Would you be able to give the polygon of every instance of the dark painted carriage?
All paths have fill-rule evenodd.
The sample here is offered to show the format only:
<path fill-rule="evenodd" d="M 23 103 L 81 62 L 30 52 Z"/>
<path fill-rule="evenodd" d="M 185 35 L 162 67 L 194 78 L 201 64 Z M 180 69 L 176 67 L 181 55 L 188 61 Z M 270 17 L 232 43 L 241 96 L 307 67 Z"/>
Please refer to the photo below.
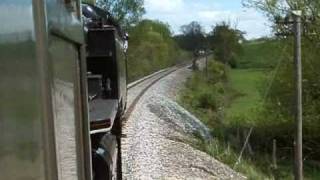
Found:
<path fill-rule="evenodd" d="M 124 36 L 119 27 L 106 12 L 91 5 L 83 5 L 83 16 L 81 9 L 81 4 L 79 0 L 0 0 L 0 11 L 1 22 L 0 31 L 0 133 L 0 179 L 10 179 L 14 180 L 27 179 L 41 180 L 74 179 L 84 180 L 93 179 L 110 179 L 115 177 L 117 164 L 119 135 L 121 131 L 121 125 L 120 118 L 125 108 L 126 100 L 126 66 L 125 53 L 126 45 Z M 85 14 L 86 7 L 90 7 L 96 16 Z"/>

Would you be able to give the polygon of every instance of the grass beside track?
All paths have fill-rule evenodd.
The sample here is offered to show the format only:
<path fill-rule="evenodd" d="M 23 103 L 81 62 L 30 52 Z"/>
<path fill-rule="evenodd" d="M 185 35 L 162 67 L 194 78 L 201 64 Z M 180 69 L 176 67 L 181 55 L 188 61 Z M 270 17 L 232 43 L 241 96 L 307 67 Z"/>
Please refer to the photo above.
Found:
<path fill-rule="evenodd" d="M 259 89 L 262 85 L 263 80 L 266 75 L 265 71 L 260 69 L 232 69 L 229 73 L 229 96 L 231 97 L 229 106 L 226 110 L 226 119 L 231 122 L 234 118 L 241 117 L 248 118 L 248 116 L 254 116 L 255 109 L 260 107 L 264 97 L 261 97 L 260 89 Z"/>
<path fill-rule="evenodd" d="M 192 112 L 204 122 L 208 127 L 212 129 L 212 134 L 216 137 L 212 142 L 208 142 L 200 138 L 198 143 L 193 145 L 197 148 L 205 152 L 233 168 L 237 171 L 242 173 L 250 179 L 268 179 L 271 177 L 261 169 L 251 159 L 244 157 L 238 165 L 235 165 L 239 156 L 239 151 L 232 146 L 232 144 L 224 140 L 225 132 L 230 126 L 234 126 L 234 120 L 241 116 L 244 117 L 250 113 L 255 113 L 251 109 L 255 109 L 262 98 L 259 93 L 259 82 L 265 75 L 265 71 L 258 69 L 233 69 L 224 71 L 224 65 L 212 61 L 209 65 L 209 76 L 205 77 L 203 72 L 197 72 L 187 81 L 186 88 L 181 94 L 180 102 L 183 106 Z M 225 83 L 225 75 L 227 75 L 229 80 Z M 247 118 L 240 118 L 240 121 Z"/>
<path fill-rule="evenodd" d="M 191 78 L 187 83 L 187 87 L 183 92 L 180 100 L 184 107 L 191 111 L 205 123 L 208 127 L 212 128 L 212 134 L 216 137 L 212 142 L 208 142 L 200 138 L 197 144 L 192 145 L 214 157 L 218 160 L 228 165 L 235 170 L 242 173 L 250 179 L 254 180 L 277 179 L 293 179 L 292 166 L 293 162 L 286 160 L 278 159 L 278 169 L 275 170 L 272 166 L 272 160 L 271 155 L 257 151 L 252 143 L 254 154 L 251 155 L 245 152 L 239 164 L 236 165 L 243 142 L 242 140 L 236 148 L 234 142 L 227 136 L 230 136 L 229 132 L 240 124 L 243 127 L 255 127 L 261 118 L 258 118 L 259 114 L 259 109 L 262 108 L 264 90 L 263 90 L 271 73 L 265 69 L 256 69 L 252 68 L 248 69 L 232 69 L 227 71 L 228 75 L 228 80 L 225 84 L 225 89 L 222 94 L 225 98 L 221 98 L 225 102 L 223 112 L 222 122 L 218 123 L 216 117 L 219 112 L 215 112 L 214 108 L 216 104 L 210 107 L 205 107 L 206 101 L 202 105 L 203 95 L 209 95 L 209 99 L 213 100 L 220 99 L 219 95 L 213 94 L 221 86 L 216 86 L 207 82 L 206 77 L 199 78 L 200 73 L 195 73 L 195 79 Z M 306 161 L 305 172 L 305 179 L 320 179 L 319 170 L 311 167 Z M 239 131 L 245 132 L 244 128 Z M 188 101 L 183 99 L 189 98 Z"/>

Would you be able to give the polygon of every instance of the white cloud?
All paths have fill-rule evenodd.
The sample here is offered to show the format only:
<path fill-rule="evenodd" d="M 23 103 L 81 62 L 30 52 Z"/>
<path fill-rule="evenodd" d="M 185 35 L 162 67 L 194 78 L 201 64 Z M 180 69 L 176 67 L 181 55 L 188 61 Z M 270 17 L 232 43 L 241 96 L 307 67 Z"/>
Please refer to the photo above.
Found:
<path fill-rule="evenodd" d="M 151 12 L 166 13 L 170 13 L 182 8 L 184 4 L 183 1 L 183 0 L 149 0 L 145 0 L 145 6 L 147 10 Z"/>
<path fill-rule="evenodd" d="M 270 33 L 270 30 L 267 19 L 262 15 L 251 9 L 247 9 L 243 10 L 239 1 L 239 8 L 223 8 L 223 3 L 218 4 L 219 1 L 203 0 L 199 1 L 183 0 L 145 0 L 147 13 L 144 18 L 155 19 L 167 22 L 170 24 L 174 32 L 179 34 L 180 26 L 190 23 L 192 21 L 197 21 L 201 23 L 204 27 L 207 32 L 211 30 L 213 25 L 222 21 L 228 21 L 241 30 L 247 32 L 246 38 L 255 38 L 271 34 Z M 238 2 L 232 1 L 236 4 Z"/>
<path fill-rule="evenodd" d="M 214 20 L 222 16 L 224 17 L 230 13 L 231 12 L 226 11 L 222 11 L 204 10 L 206 11 L 202 11 L 198 12 L 199 19 L 200 18 L 206 20 Z"/>
<path fill-rule="evenodd" d="M 230 19 L 234 19 L 236 16 L 233 12 L 229 11 L 221 11 L 215 10 L 217 11 L 211 10 L 210 11 L 204 10 L 206 11 L 201 11 L 197 13 L 200 20 L 205 21 L 215 21 L 213 22 L 220 21 L 228 21 Z"/>

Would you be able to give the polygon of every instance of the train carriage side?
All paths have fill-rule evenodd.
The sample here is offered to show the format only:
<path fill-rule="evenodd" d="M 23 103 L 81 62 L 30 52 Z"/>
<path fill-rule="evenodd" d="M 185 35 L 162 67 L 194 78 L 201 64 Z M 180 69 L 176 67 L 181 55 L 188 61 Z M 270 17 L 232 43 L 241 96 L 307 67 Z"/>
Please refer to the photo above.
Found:
<path fill-rule="evenodd" d="M 116 147 L 119 136 L 111 134 L 115 131 L 104 132 L 98 139 L 93 138 L 91 147 L 89 120 L 93 114 L 87 110 L 92 108 L 91 104 L 101 84 L 108 85 L 103 87 L 104 90 L 111 89 L 110 94 L 104 94 L 104 99 L 108 100 L 110 106 L 103 106 L 102 113 L 112 113 L 117 124 L 113 128 L 117 133 L 121 132 L 119 116 L 124 112 L 127 92 L 126 83 L 126 59 L 124 53 L 124 44 L 122 35 L 118 30 L 116 26 L 102 27 L 103 32 L 108 32 L 109 36 L 99 36 L 111 47 L 102 49 L 109 58 L 102 59 L 112 63 L 108 66 L 96 66 L 92 69 L 89 59 L 98 57 L 86 57 L 84 35 L 81 16 L 79 0 L 12 0 L 0 2 L 0 15 L 5 21 L 0 28 L 0 95 L 0 130 L 3 134 L 0 138 L 0 144 L 6 144 L 0 147 L 0 179 L 36 179 L 54 180 L 58 179 L 83 180 L 92 179 L 91 154 L 92 150 L 96 150 L 95 155 L 101 155 L 101 147 L 109 154 L 103 156 L 110 161 L 97 161 L 93 157 L 93 166 L 100 168 L 104 179 L 112 178 L 114 172 L 108 173 L 100 163 L 114 162 L 105 166 L 115 165 L 117 151 Z M 94 70 L 105 67 L 99 74 Z M 96 74 L 88 75 L 87 66 L 89 70 Z M 99 50 L 99 46 L 92 46 L 94 50 Z M 110 170 L 116 169 L 109 166 Z M 24 17 L 22 22 L 20 17 Z"/>
<path fill-rule="evenodd" d="M 96 86 L 96 93 L 92 92 L 92 98 L 88 103 L 96 108 L 90 108 L 90 122 L 108 119 L 110 122 L 110 127 L 123 113 L 125 108 L 127 92 L 126 73 L 126 61 L 124 53 L 123 42 L 119 37 L 113 27 L 109 28 L 99 29 L 92 29 L 88 31 L 87 38 L 87 51 L 88 49 L 87 59 L 89 89 L 92 89 L 89 84 L 93 84 L 94 79 L 92 77 L 101 76 L 100 85 Z M 105 103 L 100 106 L 97 103 L 104 101 Z"/>
<path fill-rule="evenodd" d="M 122 34 L 120 35 L 116 32 L 115 38 L 116 40 L 115 46 L 116 44 L 116 56 L 118 67 L 118 77 L 119 91 L 120 107 L 121 105 L 120 113 L 124 113 L 125 108 L 126 110 L 127 98 L 127 57 L 126 55 L 127 47 L 125 47 L 127 43 L 127 38 L 126 36 Z"/>
<path fill-rule="evenodd" d="M 55 180 L 59 179 L 82 180 L 91 179 L 91 165 L 89 131 L 87 113 L 86 66 L 84 56 L 84 41 L 79 0 L 22 0 L 11 0 L 9 1 L 0 1 L 0 17 L 5 20 L 0 27 L 0 95 L 0 130 L 3 134 L 0 138 L 0 179 L 24 179 Z"/>
<path fill-rule="evenodd" d="M 95 6 L 83 3 L 82 8 L 84 18 L 86 33 L 86 45 L 87 53 L 86 53 L 88 77 L 89 101 L 89 108 L 90 130 L 92 146 L 93 168 L 94 179 L 98 180 L 102 179 L 106 179 L 106 174 L 111 178 L 115 178 L 119 173 L 121 159 L 120 152 L 121 118 L 125 110 L 127 93 L 126 73 L 127 67 L 126 68 L 125 42 L 122 34 L 118 27 L 110 18 L 109 14 L 103 10 Z"/>
<path fill-rule="evenodd" d="M 95 80 L 95 84 L 99 84 L 99 80 L 101 86 L 93 85 L 97 88 L 91 97 L 94 97 L 89 100 L 90 107 L 96 107 L 91 109 L 90 113 L 90 121 L 93 123 L 103 120 L 109 120 L 108 124 L 111 124 L 107 127 L 112 128 L 114 121 L 119 119 L 119 118 L 123 113 L 125 109 L 126 103 L 127 90 L 126 73 L 127 69 L 125 51 L 126 53 L 126 41 L 119 27 L 112 18 L 109 13 L 93 5 L 87 4 L 83 4 L 82 9 L 86 32 L 87 57 L 88 77 L 89 87 Z M 97 77 L 100 76 L 100 80 L 91 78 L 93 76 Z M 100 104 L 97 108 L 98 102 L 104 102 L 104 105 Z M 89 89 L 93 89 L 90 86 Z M 108 110 L 112 109 L 112 111 Z"/>

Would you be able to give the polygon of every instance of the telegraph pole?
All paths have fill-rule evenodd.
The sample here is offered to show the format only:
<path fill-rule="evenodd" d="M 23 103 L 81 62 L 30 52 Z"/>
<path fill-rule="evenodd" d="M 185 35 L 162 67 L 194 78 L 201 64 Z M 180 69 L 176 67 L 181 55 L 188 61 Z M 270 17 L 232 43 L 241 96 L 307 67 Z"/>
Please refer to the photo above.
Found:
<path fill-rule="evenodd" d="M 302 148 L 303 144 L 302 135 L 302 123 L 303 119 L 302 114 L 302 73 L 301 52 L 301 18 L 302 12 L 300 11 L 293 11 L 294 25 L 294 35 L 295 43 L 294 48 L 295 74 L 295 83 L 296 89 L 295 93 L 296 97 L 295 112 L 296 130 L 295 141 L 295 180 L 303 180 L 303 155 Z"/>
<path fill-rule="evenodd" d="M 295 109 L 294 107 L 295 115 L 295 127 L 294 154 L 294 172 L 295 180 L 303 180 L 303 153 L 302 149 L 303 145 L 302 130 L 303 125 L 302 104 L 302 74 L 301 51 L 301 21 L 302 11 L 298 10 L 292 12 L 289 17 L 289 21 L 280 21 L 276 23 L 281 24 L 293 24 L 294 32 L 294 63 L 295 85 Z M 278 35 L 290 35 L 288 34 L 280 34 Z"/>

